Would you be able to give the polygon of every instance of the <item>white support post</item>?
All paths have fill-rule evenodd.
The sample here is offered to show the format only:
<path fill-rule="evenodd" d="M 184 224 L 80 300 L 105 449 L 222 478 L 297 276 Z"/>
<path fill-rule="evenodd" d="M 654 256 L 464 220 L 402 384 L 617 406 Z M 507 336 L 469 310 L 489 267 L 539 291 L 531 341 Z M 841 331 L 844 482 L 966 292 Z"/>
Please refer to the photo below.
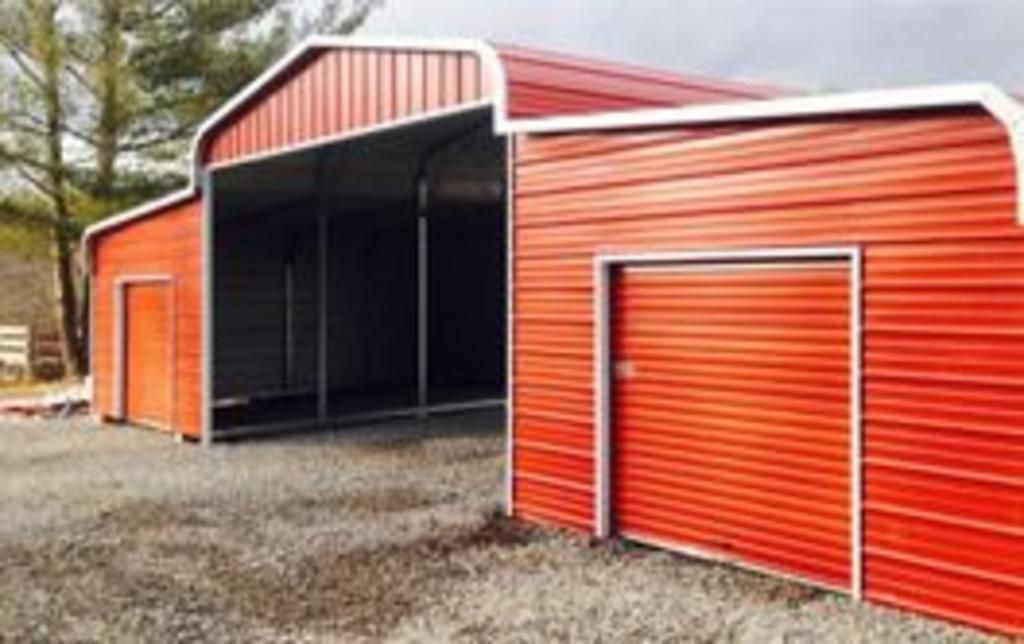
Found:
<path fill-rule="evenodd" d="M 201 224 L 202 284 L 201 344 L 202 360 L 201 385 L 201 442 L 205 447 L 213 443 L 214 423 L 214 347 L 214 287 L 214 227 L 215 209 L 213 172 L 204 171 L 201 194 L 202 204 Z"/>
<path fill-rule="evenodd" d="M 505 471 L 505 511 L 507 516 L 515 516 L 515 430 L 514 417 L 515 411 L 514 388 L 515 355 L 514 351 L 515 331 L 514 307 L 516 290 L 514 275 L 515 255 L 515 224 L 514 220 L 516 143 L 514 136 L 508 136 L 506 139 L 505 172 L 506 179 L 505 192 L 506 240 L 506 372 L 506 448 Z"/>

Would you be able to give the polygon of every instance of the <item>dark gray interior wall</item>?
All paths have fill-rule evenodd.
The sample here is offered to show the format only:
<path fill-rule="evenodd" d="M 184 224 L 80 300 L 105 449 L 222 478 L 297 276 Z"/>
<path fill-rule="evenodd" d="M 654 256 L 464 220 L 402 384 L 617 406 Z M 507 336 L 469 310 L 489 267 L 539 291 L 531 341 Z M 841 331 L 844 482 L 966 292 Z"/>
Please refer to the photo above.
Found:
<path fill-rule="evenodd" d="M 332 214 L 329 227 L 328 382 L 330 390 L 371 391 L 392 387 L 414 392 L 416 377 L 416 234 L 415 221 L 407 205 L 400 202 L 390 206 L 349 210 L 341 203 Z"/>
<path fill-rule="evenodd" d="M 292 206 L 219 224 L 215 229 L 214 306 L 215 398 L 292 393 L 314 390 L 316 384 L 318 352 L 317 335 L 318 276 L 315 220 L 309 206 Z M 292 297 L 287 297 L 289 272 Z"/>
<path fill-rule="evenodd" d="M 411 407 L 419 401 L 419 207 L 425 206 L 429 222 L 428 259 L 429 404 L 503 397 L 505 382 L 506 265 L 503 142 L 491 136 L 489 116 L 481 111 L 373 137 L 220 169 L 214 176 L 214 396 L 219 401 L 214 421 L 218 429 L 315 420 L 319 415 L 320 369 L 326 360 L 328 416 Z M 326 282 L 321 289 L 320 217 L 326 219 Z M 321 323 L 326 322 L 326 345 L 321 352 Z"/>
<path fill-rule="evenodd" d="M 499 205 L 470 207 L 450 203 L 431 214 L 429 240 L 429 365 L 431 400 L 445 403 L 462 395 L 503 395 L 506 366 L 506 220 Z"/>

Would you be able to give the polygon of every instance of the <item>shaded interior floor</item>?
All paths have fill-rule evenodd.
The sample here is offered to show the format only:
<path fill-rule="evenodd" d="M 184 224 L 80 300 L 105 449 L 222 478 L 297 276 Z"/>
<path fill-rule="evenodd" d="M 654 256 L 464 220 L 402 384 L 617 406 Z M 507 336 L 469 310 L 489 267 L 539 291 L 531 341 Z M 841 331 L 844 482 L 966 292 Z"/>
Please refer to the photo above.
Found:
<path fill-rule="evenodd" d="M 318 396 L 313 392 L 301 392 L 293 394 L 251 399 L 243 403 L 231 404 L 226 402 L 215 410 L 215 422 L 219 432 L 228 433 L 274 425 L 284 425 L 294 421 L 297 427 L 317 423 Z M 408 389 L 376 388 L 332 390 L 328 395 L 328 407 L 329 411 L 327 423 L 375 413 L 415 409 L 418 403 L 416 392 Z M 445 388 L 435 393 L 428 401 L 428 406 L 451 406 L 485 404 L 489 406 L 500 406 L 505 396 L 505 390 L 499 387 L 483 385 L 472 387 Z"/>

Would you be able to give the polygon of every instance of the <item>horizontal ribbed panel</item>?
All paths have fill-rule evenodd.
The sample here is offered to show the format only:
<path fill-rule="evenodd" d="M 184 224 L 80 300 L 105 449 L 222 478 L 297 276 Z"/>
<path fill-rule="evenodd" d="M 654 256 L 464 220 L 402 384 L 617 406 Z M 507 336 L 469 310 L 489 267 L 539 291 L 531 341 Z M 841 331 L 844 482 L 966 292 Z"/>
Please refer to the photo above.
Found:
<path fill-rule="evenodd" d="M 173 397 L 172 373 L 174 320 L 172 316 L 173 286 L 165 282 L 128 284 L 123 290 L 124 312 L 124 385 L 125 389 L 124 414 L 128 421 L 167 430 L 171 424 Z"/>
<path fill-rule="evenodd" d="M 200 202 L 194 199 L 103 235 L 95 240 L 93 251 L 93 280 L 90 291 L 92 302 L 92 322 L 90 346 L 94 412 L 102 416 L 115 414 L 115 293 L 119 277 L 165 275 L 174 279 L 173 296 L 174 321 L 172 327 L 174 347 L 173 418 L 175 431 L 199 438 L 201 422 L 201 254 Z"/>
<path fill-rule="evenodd" d="M 966 111 L 709 128 L 528 137 L 519 145 L 515 223 L 515 342 L 517 433 L 541 421 L 531 440 L 592 448 L 593 257 L 594 253 L 855 244 L 865 248 L 865 581 L 868 598 L 1013 633 L 1024 633 L 1024 574 L 1001 553 L 1024 552 L 1024 375 L 1024 237 L 1015 222 L 1013 164 L 1000 124 L 983 113 Z M 757 375 L 764 396 L 783 383 L 806 386 L 805 375 L 783 374 L 769 361 L 757 361 L 755 338 L 709 337 L 697 344 L 683 330 L 677 338 L 653 341 L 637 355 L 675 365 L 688 350 L 700 356 L 688 366 L 687 378 L 713 369 L 729 387 L 739 367 Z M 758 442 L 727 407 L 707 401 L 716 411 L 704 414 L 702 432 L 733 428 L 743 450 Z M 820 349 L 796 346 L 787 357 L 809 374 L 822 375 L 834 366 Z M 676 411 L 659 401 L 637 414 L 648 427 L 671 426 Z M 787 441 L 788 428 L 805 426 L 799 409 L 786 410 L 776 440 Z M 533 495 L 559 494 L 556 483 L 536 483 Z M 678 386 L 668 385 L 670 404 L 686 404 Z M 571 519 L 574 526 L 591 515 L 589 504 Z M 729 320 L 725 306 L 705 319 Z M 700 306 L 699 297 L 687 295 L 689 305 Z"/>
<path fill-rule="evenodd" d="M 613 358 L 617 375 L 613 389 L 613 513 L 616 531 L 635 537 L 690 547 L 768 567 L 837 587 L 849 587 L 850 577 L 849 274 L 845 262 L 819 264 L 679 267 L 673 270 L 622 269 L 613 284 Z M 805 368 L 814 361 L 799 358 L 802 350 L 826 357 L 811 370 Z"/>

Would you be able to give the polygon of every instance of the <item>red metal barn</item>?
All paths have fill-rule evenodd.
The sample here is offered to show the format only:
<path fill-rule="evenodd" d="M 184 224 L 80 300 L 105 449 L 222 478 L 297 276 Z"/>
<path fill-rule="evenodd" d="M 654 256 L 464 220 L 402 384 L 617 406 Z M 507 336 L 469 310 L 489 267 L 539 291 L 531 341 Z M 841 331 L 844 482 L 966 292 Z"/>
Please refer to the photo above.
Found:
<path fill-rule="evenodd" d="M 479 43 L 313 39 L 210 119 L 196 138 L 194 183 L 188 190 L 90 229 L 95 409 L 98 415 L 206 440 L 397 414 L 455 410 L 506 403 L 510 414 L 508 506 L 519 517 L 737 562 L 872 600 L 1014 634 L 1024 633 L 1024 247 L 1020 160 L 1024 109 L 995 87 L 976 85 L 775 99 L 764 90 Z"/>
<path fill-rule="evenodd" d="M 194 178 L 188 189 L 92 227 L 86 237 L 92 272 L 92 349 L 95 411 L 99 416 L 145 424 L 195 438 L 382 412 L 504 400 L 505 386 L 506 144 L 501 136 L 510 118 L 754 98 L 765 90 L 472 41 L 428 41 L 313 38 L 256 81 L 203 125 L 194 143 Z M 464 290 L 484 290 L 476 317 L 461 310 Z M 420 223 L 428 214 L 437 221 L 426 237 L 436 251 L 417 250 Z"/>

